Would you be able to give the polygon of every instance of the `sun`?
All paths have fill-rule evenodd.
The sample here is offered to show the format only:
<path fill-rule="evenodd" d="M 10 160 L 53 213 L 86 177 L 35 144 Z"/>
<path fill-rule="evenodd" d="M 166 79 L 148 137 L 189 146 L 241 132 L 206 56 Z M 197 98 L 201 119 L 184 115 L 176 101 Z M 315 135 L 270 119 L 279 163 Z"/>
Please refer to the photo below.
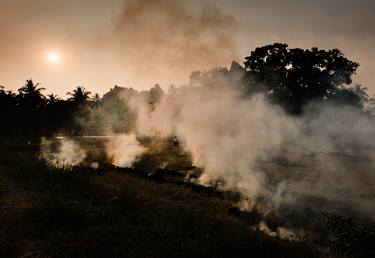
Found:
<path fill-rule="evenodd" d="M 47 56 L 48 60 L 52 63 L 56 64 L 60 62 L 60 57 L 57 53 L 53 52 L 49 52 Z"/>

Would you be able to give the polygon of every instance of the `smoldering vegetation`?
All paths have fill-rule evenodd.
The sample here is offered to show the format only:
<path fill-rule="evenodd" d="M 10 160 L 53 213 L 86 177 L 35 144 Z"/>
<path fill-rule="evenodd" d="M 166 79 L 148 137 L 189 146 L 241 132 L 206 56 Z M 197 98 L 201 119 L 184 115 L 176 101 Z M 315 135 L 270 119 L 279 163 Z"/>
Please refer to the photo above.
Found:
<path fill-rule="evenodd" d="M 297 232 L 320 225 L 325 213 L 335 213 L 347 216 L 353 216 L 366 221 L 373 221 L 375 217 L 374 194 L 375 141 L 374 118 L 360 108 L 355 106 L 319 101 L 314 101 L 305 106 L 303 114 L 296 116 L 288 113 L 280 106 L 269 102 L 264 93 L 246 94 L 241 90 L 241 81 L 246 72 L 234 63 L 230 69 L 218 69 L 207 72 L 192 80 L 190 85 L 179 87 L 171 87 L 166 94 L 157 84 L 148 91 L 138 92 L 132 89 L 116 87 L 104 96 L 102 105 L 90 110 L 90 114 L 83 123 L 83 134 L 107 135 L 112 138 L 105 146 L 105 152 L 114 166 L 132 168 L 149 150 L 137 139 L 161 139 L 172 142 L 172 136 L 177 136 L 182 154 L 176 153 L 176 159 L 190 159 L 192 167 L 202 168 L 190 178 L 187 167 L 180 172 L 187 175 L 183 180 L 225 191 L 236 192 L 242 194 L 237 206 L 248 211 L 256 211 L 267 217 L 276 217 Z M 156 169 L 162 170 L 169 165 L 167 160 L 156 164 L 147 174 L 154 174 Z M 272 234 L 262 220 L 259 229 Z M 156 143 L 151 148 L 160 148 Z M 299 238 L 306 233 L 299 233 Z M 71 152 L 74 157 L 78 154 Z"/>

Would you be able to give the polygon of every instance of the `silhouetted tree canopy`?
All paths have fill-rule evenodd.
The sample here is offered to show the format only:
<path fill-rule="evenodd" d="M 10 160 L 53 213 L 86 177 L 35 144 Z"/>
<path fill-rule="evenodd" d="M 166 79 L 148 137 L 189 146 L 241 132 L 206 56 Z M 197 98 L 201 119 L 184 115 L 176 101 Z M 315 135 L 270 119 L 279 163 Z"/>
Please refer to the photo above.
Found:
<path fill-rule="evenodd" d="M 19 94 L 17 95 L 18 103 L 18 119 L 16 122 L 25 135 L 33 135 L 33 132 L 37 131 L 41 124 L 43 124 L 43 116 L 44 108 L 46 101 L 45 97 L 41 92 L 46 89 L 39 87 L 40 83 L 34 83 L 31 79 L 26 81 L 25 85 L 18 90 Z"/>
<path fill-rule="evenodd" d="M 47 103 L 49 104 L 57 102 L 59 100 L 58 96 L 52 93 L 50 94 L 48 94 L 47 97 Z"/>
<path fill-rule="evenodd" d="M 71 92 L 69 92 L 66 94 L 71 96 L 68 100 L 81 104 L 87 102 L 90 98 L 91 92 L 87 91 L 83 86 L 78 86 Z"/>
<path fill-rule="evenodd" d="M 40 83 L 36 83 L 36 84 L 30 79 L 31 80 L 26 80 L 26 84 L 18 90 L 19 94 L 18 97 L 20 100 L 21 105 L 25 108 L 30 109 L 35 109 L 39 108 L 43 106 L 45 101 L 45 97 L 42 93 L 42 91 L 46 89 L 44 88 L 39 88 L 37 87 L 41 84 Z"/>
<path fill-rule="evenodd" d="M 287 110 L 292 113 L 301 113 L 304 105 L 314 100 L 318 101 L 327 100 L 343 101 L 348 104 L 360 105 L 361 101 L 354 92 L 343 88 L 344 85 L 349 85 L 352 81 L 351 77 L 356 71 L 359 64 L 348 60 L 341 51 L 337 49 L 327 50 L 320 50 L 316 48 L 309 49 L 291 48 L 286 44 L 275 43 L 275 44 L 260 47 L 251 52 L 250 56 L 246 57 L 244 62 L 245 68 L 249 73 L 250 79 L 255 79 L 256 87 L 265 90 L 270 100 L 281 105 Z M 250 87 L 254 87 L 254 81 L 250 81 Z"/>
<path fill-rule="evenodd" d="M 365 112 L 375 115 L 375 100 L 368 96 L 366 87 L 358 84 L 352 86 L 352 76 L 356 71 L 358 64 L 347 59 L 339 49 L 327 50 L 290 48 L 285 44 L 276 43 L 257 48 L 246 58 L 243 66 L 233 61 L 229 68 L 215 68 L 208 71 L 195 71 L 190 76 L 190 84 L 182 88 L 170 87 L 168 94 L 176 96 L 185 89 L 197 86 L 219 91 L 221 87 L 233 87 L 244 97 L 251 97 L 257 93 L 265 94 L 266 98 L 272 103 L 280 105 L 291 114 L 301 114 L 305 105 L 314 102 L 329 102 L 335 105 L 352 105 L 362 109 L 365 104 L 371 108 Z M 148 90 L 140 91 L 130 88 L 115 86 L 101 97 L 97 93 L 91 99 L 91 93 L 82 86 L 78 86 L 72 91 L 67 93 L 68 99 L 64 100 L 53 94 L 43 95 L 44 88 L 30 79 L 19 89 L 17 94 L 0 86 L 0 107 L 3 112 L 0 122 L 0 134 L 5 135 L 10 135 L 30 137 L 44 135 L 50 135 L 58 133 L 73 135 L 84 133 L 100 134 L 97 123 L 104 120 L 106 128 L 115 133 L 124 132 L 133 130 L 136 115 L 129 106 L 136 102 L 147 103 L 150 111 L 159 103 L 165 94 L 162 88 L 157 84 Z M 83 124 L 86 131 L 83 133 Z"/>

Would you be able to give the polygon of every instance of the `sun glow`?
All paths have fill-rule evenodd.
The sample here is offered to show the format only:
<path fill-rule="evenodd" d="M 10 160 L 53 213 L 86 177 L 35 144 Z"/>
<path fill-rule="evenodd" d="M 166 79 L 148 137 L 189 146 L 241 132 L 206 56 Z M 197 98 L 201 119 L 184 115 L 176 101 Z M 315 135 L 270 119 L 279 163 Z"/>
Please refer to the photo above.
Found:
<path fill-rule="evenodd" d="M 57 53 L 51 52 L 49 53 L 48 53 L 47 57 L 49 61 L 50 62 L 56 64 L 60 62 L 60 57 Z"/>

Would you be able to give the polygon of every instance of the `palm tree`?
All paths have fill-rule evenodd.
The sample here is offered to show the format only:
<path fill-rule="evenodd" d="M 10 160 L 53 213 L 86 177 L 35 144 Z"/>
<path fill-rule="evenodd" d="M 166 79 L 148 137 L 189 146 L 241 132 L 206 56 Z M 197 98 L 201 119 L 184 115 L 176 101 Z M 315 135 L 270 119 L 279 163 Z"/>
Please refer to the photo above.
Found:
<path fill-rule="evenodd" d="M 6 91 L 4 91 L 6 96 L 10 97 L 11 98 L 16 98 L 16 94 L 10 90 Z"/>
<path fill-rule="evenodd" d="M 15 120 L 17 116 L 17 102 L 16 95 L 11 91 L 10 90 L 6 91 L 4 87 L 0 85 L 0 110 L 3 110 L 2 114 L 0 118 L 0 133 L 3 134 L 10 134 L 16 130 L 14 130 L 15 124 Z"/>
<path fill-rule="evenodd" d="M 25 136 L 29 138 L 41 132 L 38 130 L 43 122 L 44 117 L 45 97 L 42 92 L 45 88 L 39 87 L 40 83 L 35 83 L 31 80 L 26 80 L 26 84 L 22 87 L 18 89 L 19 94 L 17 95 L 17 99 L 19 110 L 19 116 L 17 120 L 18 125 L 23 131 Z"/>
<path fill-rule="evenodd" d="M 102 100 L 99 94 L 97 93 L 96 92 L 92 98 L 92 106 L 97 107 L 101 104 L 101 100 Z"/>
<path fill-rule="evenodd" d="M 21 106 L 25 106 L 28 109 L 35 109 L 40 107 L 44 105 L 45 96 L 41 92 L 46 89 L 45 88 L 39 87 L 40 83 L 36 83 L 36 84 L 30 79 L 31 80 L 26 80 L 26 84 L 22 87 L 18 89 L 19 94 L 18 96 Z"/>
<path fill-rule="evenodd" d="M 44 98 L 44 95 L 40 92 L 46 89 L 44 88 L 39 88 L 37 87 L 41 84 L 39 83 L 34 84 L 34 82 L 30 79 L 31 80 L 26 80 L 26 84 L 18 90 L 20 95 L 27 97 L 37 98 L 42 99 Z"/>
<path fill-rule="evenodd" d="M 12 90 L 8 90 L 7 92 L 5 89 L 4 91 L 5 87 L 0 85 L 0 104 L 4 104 L 6 102 L 8 103 L 10 101 L 15 101 L 16 99 L 16 94 L 11 91 Z"/>
<path fill-rule="evenodd" d="M 90 98 L 91 92 L 87 91 L 83 86 L 79 86 L 71 92 L 69 92 L 66 94 L 71 96 L 68 100 L 78 103 L 83 103 L 87 102 Z"/>
<path fill-rule="evenodd" d="M 57 102 L 59 100 L 58 96 L 52 93 L 48 95 L 47 96 L 47 103 L 49 104 Z"/>

